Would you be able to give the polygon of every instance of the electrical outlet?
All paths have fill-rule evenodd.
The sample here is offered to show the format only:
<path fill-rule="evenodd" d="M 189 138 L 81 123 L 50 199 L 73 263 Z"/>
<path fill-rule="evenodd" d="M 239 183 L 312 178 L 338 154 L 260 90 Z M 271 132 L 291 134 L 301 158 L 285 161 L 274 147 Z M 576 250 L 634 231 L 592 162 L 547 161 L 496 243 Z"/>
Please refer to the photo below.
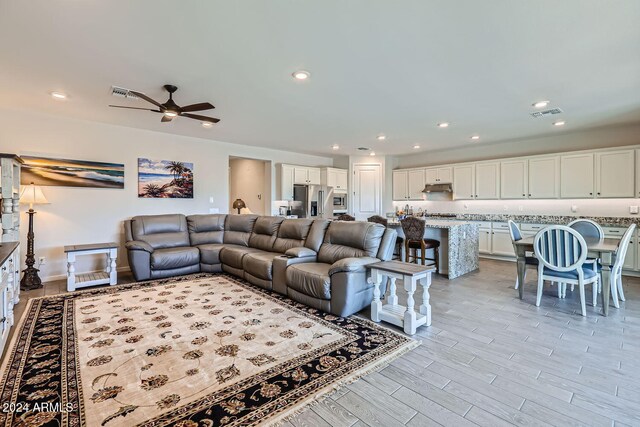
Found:
<path fill-rule="evenodd" d="M 46 263 L 46 258 L 44 257 L 39 257 L 39 265 L 45 265 Z"/>
<path fill-rule="evenodd" d="M 572 205 L 571 207 L 571 211 L 572 213 L 576 213 L 578 210 L 578 206 L 576 205 Z"/>
<path fill-rule="evenodd" d="M 506 211 L 508 210 L 508 206 L 507 205 L 503 205 L 503 210 Z"/>
<path fill-rule="evenodd" d="M 630 214 L 638 214 L 639 212 L 639 207 L 637 206 L 630 206 L 629 209 Z"/>
<path fill-rule="evenodd" d="M 209 203 L 212 204 L 214 203 L 214 199 L 212 195 L 209 199 Z"/>
<path fill-rule="evenodd" d="M 518 211 L 521 212 L 523 211 L 523 206 L 521 205 L 518 206 Z"/>

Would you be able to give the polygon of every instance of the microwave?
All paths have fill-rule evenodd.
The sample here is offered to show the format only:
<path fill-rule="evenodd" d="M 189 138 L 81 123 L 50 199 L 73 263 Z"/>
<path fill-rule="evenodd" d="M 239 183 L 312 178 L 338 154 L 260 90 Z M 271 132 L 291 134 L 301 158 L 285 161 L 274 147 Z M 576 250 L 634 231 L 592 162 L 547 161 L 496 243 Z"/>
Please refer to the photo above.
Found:
<path fill-rule="evenodd" d="M 342 210 L 346 211 L 347 209 L 347 195 L 345 194 L 335 195 L 334 193 L 333 200 L 333 211 Z"/>

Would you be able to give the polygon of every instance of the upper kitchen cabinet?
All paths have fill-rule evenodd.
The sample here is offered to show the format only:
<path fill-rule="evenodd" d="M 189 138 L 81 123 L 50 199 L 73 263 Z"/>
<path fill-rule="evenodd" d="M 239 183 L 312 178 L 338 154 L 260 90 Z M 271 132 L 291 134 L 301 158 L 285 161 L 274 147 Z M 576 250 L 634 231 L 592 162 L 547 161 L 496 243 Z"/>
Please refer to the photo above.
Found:
<path fill-rule="evenodd" d="M 294 178 L 294 166 L 282 164 L 280 170 L 280 200 L 293 200 Z"/>
<path fill-rule="evenodd" d="M 618 151 L 597 152 L 595 156 L 596 178 L 596 196 L 602 198 L 619 198 L 634 197 L 635 191 L 634 187 L 635 183 L 635 155 L 634 150 L 620 150 Z"/>
<path fill-rule="evenodd" d="M 528 160 L 528 198 L 533 199 L 549 199 L 558 198 L 560 194 L 560 159 L 557 155 L 552 157 L 534 158 Z"/>
<path fill-rule="evenodd" d="M 328 168 L 322 169 L 321 181 L 322 185 L 325 185 L 334 189 L 334 192 L 347 192 L 348 188 L 348 171 L 344 169 Z"/>
<path fill-rule="evenodd" d="M 485 163 L 476 163 L 475 168 L 475 199 L 500 199 L 500 162 L 487 162 Z"/>
<path fill-rule="evenodd" d="M 411 200 L 423 200 L 423 191 L 426 183 L 425 178 L 425 169 L 416 169 L 414 170 L 409 170 L 407 175 L 408 183 L 408 198 Z"/>
<path fill-rule="evenodd" d="M 522 199 L 527 198 L 528 192 L 528 181 L 527 177 L 528 163 L 526 159 L 505 161 L 500 163 L 500 194 L 502 199 Z"/>
<path fill-rule="evenodd" d="M 466 200 L 475 198 L 475 164 L 463 164 L 465 165 L 453 166 L 453 197 L 457 200 Z"/>
<path fill-rule="evenodd" d="M 409 170 L 393 170 L 393 200 L 423 200 L 423 195 L 422 191 L 425 186 L 425 169 L 413 169 Z"/>
<path fill-rule="evenodd" d="M 592 198 L 594 195 L 594 157 L 593 153 L 585 153 L 587 154 L 564 155 L 560 157 L 561 183 L 561 198 Z"/>
<path fill-rule="evenodd" d="M 453 167 L 447 166 L 445 167 L 441 167 L 425 168 L 425 183 L 428 184 L 453 183 Z"/>
<path fill-rule="evenodd" d="M 313 185 L 321 185 L 321 172 L 319 168 L 307 167 L 294 166 L 294 184 Z"/>

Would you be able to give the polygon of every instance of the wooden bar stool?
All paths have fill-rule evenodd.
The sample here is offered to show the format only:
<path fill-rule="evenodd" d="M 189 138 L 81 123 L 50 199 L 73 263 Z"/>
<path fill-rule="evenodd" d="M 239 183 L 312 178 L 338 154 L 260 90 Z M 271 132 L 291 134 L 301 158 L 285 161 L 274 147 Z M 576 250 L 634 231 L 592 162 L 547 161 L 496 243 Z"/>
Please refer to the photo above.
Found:
<path fill-rule="evenodd" d="M 401 236 L 397 236 L 396 241 L 394 247 L 393 259 L 397 259 L 401 260 L 402 256 L 402 247 L 404 240 Z M 382 225 L 388 228 L 388 220 L 383 217 L 378 215 L 374 215 L 367 219 L 368 222 L 377 223 Z"/>
<path fill-rule="evenodd" d="M 401 220 L 401 224 L 405 237 L 405 246 L 406 262 L 418 263 L 420 259 L 422 265 L 426 265 L 426 261 L 433 261 L 437 274 L 439 271 L 439 250 L 440 242 L 434 239 L 424 238 L 426 226 L 425 221 L 414 217 L 410 217 Z M 430 249 L 434 250 L 434 258 L 427 258 L 425 252 Z M 417 254 L 418 249 L 420 250 L 420 258 Z M 410 252 L 413 248 L 413 254 Z"/>

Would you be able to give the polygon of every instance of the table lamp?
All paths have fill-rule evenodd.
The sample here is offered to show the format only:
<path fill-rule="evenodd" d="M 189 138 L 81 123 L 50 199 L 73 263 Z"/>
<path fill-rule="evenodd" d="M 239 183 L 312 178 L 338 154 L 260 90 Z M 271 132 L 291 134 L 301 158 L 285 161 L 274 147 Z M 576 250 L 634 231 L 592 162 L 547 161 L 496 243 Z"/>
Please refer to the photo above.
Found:
<path fill-rule="evenodd" d="M 32 209 L 34 204 L 47 204 L 49 203 L 43 193 L 41 188 L 31 183 L 30 185 L 23 187 L 20 197 L 20 203 L 25 204 L 29 204 L 29 209 L 27 212 L 29 216 L 29 224 L 27 238 L 27 246 L 26 263 L 27 267 L 23 272 L 24 274 L 21 280 L 20 285 L 21 290 L 30 290 L 42 287 L 42 282 L 38 274 L 39 270 L 33 267 L 35 263 L 34 244 L 33 217 L 36 212 Z"/>
<path fill-rule="evenodd" d="M 238 210 L 238 214 L 240 214 L 241 209 L 246 207 L 246 206 L 245 202 L 241 199 L 236 199 L 233 203 L 233 208 Z"/>

